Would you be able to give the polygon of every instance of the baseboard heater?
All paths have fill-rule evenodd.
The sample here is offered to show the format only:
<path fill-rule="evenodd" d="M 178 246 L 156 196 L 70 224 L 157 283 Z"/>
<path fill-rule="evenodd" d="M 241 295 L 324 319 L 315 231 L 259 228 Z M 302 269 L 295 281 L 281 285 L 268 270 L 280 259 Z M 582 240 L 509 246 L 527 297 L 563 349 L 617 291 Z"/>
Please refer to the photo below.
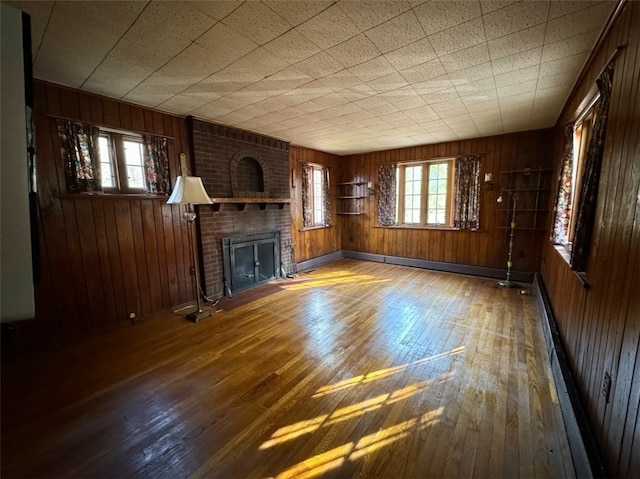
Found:
<path fill-rule="evenodd" d="M 346 250 L 340 250 L 335 252 L 305 261 L 297 264 L 298 271 L 302 271 L 315 268 L 327 263 L 340 259 L 346 258 L 419 268 L 437 271 L 500 279 L 505 278 L 506 273 L 506 269 L 499 269 L 453 263 L 441 262 L 409 258 L 383 255 Z M 530 272 L 513 271 L 511 275 L 512 280 L 525 283 L 531 283 L 535 274 Z"/>
<path fill-rule="evenodd" d="M 576 476 L 580 478 L 606 478 L 607 476 L 602 457 L 599 451 L 592 431 L 589 425 L 586 414 L 579 399 L 578 391 L 573 378 L 545 286 L 540 276 L 536 273 L 533 286 L 542 320 L 543 332 L 562 413 Z"/>

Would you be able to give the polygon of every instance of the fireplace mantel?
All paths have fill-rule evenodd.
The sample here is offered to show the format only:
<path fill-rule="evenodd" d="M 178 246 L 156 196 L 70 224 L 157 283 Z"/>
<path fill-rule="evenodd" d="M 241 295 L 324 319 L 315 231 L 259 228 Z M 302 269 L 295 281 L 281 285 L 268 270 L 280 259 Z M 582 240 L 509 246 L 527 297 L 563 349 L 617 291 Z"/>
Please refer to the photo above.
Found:
<path fill-rule="evenodd" d="M 214 211 L 222 211 L 225 204 L 232 204 L 239 205 L 240 211 L 244 211 L 247 204 L 258 204 L 261 210 L 265 210 L 268 204 L 278 204 L 279 209 L 283 209 L 285 204 L 291 203 L 291 199 L 287 198 L 268 198 L 246 197 L 236 197 L 234 198 L 211 198 L 213 203 L 212 206 Z"/>

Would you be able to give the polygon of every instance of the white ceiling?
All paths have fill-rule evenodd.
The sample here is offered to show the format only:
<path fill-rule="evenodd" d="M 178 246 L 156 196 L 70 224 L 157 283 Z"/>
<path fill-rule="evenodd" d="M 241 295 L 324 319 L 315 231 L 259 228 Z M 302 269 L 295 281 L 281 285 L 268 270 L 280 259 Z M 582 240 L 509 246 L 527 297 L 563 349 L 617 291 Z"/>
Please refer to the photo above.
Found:
<path fill-rule="evenodd" d="M 88 1 L 4 1 L 31 14 L 35 77 L 180 115 L 188 115 L 286 140 L 294 144 L 341 155 L 477 137 L 553 126 L 561 109 L 614 5 L 615 1 L 550 1 L 292 0 L 229 0 L 172 2 L 155 0 L 146 2 Z"/>

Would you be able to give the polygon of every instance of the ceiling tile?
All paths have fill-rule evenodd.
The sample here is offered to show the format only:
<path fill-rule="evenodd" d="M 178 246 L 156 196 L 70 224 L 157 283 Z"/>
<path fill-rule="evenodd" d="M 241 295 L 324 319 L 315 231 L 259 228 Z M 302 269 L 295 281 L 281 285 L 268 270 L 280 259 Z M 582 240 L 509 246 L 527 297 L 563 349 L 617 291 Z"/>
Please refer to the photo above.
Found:
<path fill-rule="evenodd" d="M 192 111 L 201 107 L 210 102 L 220 98 L 221 94 L 214 92 L 209 92 L 193 93 L 183 92 L 183 93 L 176 95 L 157 106 L 161 110 L 172 112 L 182 115 L 186 115 Z"/>
<path fill-rule="evenodd" d="M 538 78 L 539 70 L 539 65 L 536 64 L 529 67 L 514 71 L 501 74 L 494 77 L 496 88 L 499 89 L 506 86 L 531 80 L 534 80 Z"/>
<path fill-rule="evenodd" d="M 218 23 L 197 39 L 196 43 L 209 51 L 210 58 L 218 64 L 220 69 L 226 67 L 234 61 L 244 56 L 250 52 L 258 48 L 258 45 L 222 23 Z M 225 46 L 223 49 L 221 45 Z"/>
<path fill-rule="evenodd" d="M 382 55 L 373 59 L 355 66 L 348 69 L 349 72 L 357 77 L 364 82 L 366 82 L 389 75 L 396 71 Z"/>
<path fill-rule="evenodd" d="M 58 2 L 50 11 L 38 56 L 34 65 L 34 76 L 73 87 L 80 87 L 110 51 L 118 40 L 131 26 L 144 8 L 144 4 L 129 2 L 113 5 L 107 3 L 93 4 L 89 2 Z M 77 28 L 77 18 L 83 18 L 83 28 Z M 47 14 L 46 9 L 38 10 L 35 14 L 42 15 Z M 42 25 L 42 20 L 37 20 L 37 24 Z"/>
<path fill-rule="evenodd" d="M 119 59 L 111 54 L 97 67 L 83 86 L 86 90 L 113 98 L 121 98 L 143 81 L 150 75 L 151 70 L 131 61 Z"/>
<path fill-rule="evenodd" d="M 539 75 L 542 77 L 564 72 L 573 72 L 576 76 L 579 73 L 588 57 L 589 52 L 584 52 L 561 58 L 540 64 L 540 71 Z"/>
<path fill-rule="evenodd" d="M 572 86 L 575 82 L 576 78 L 576 74 L 573 72 L 558 72 L 560 73 L 543 76 L 538 78 L 537 89 L 543 90 L 549 88 L 554 88 L 564 87 L 568 85 Z"/>
<path fill-rule="evenodd" d="M 366 32 L 367 36 L 382 53 L 387 53 L 409 45 L 425 37 L 423 29 L 412 11 L 408 11 Z"/>
<path fill-rule="evenodd" d="M 155 107 L 174 96 L 174 93 L 170 91 L 168 87 L 162 86 L 156 86 L 144 83 L 139 85 L 122 98 L 125 100 L 134 103 L 149 105 Z"/>
<path fill-rule="evenodd" d="M 493 90 L 483 97 L 484 96 L 479 95 L 475 98 L 464 98 L 463 101 L 469 112 L 472 116 L 475 112 L 477 114 L 499 108 L 499 103 L 497 99 L 497 94 L 495 90 Z"/>
<path fill-rule="evenodd" d="M 294 64 L 304 60 L 322 51 L 314 44 L 305 39 L 297 30 L 291 30 L 287 32 L 264 45 L 265 49 L 281 58 L 290 64 Z"/>
<path fill-rule="evenodd" d="M 435 108 L 434 104 L 442 104 L 443 102 L 447 102 L 456 101 L 460 100 L 460 96 L 455 88 L 449 88 L 426 95 L 421 96 L 426 102 L 428 104 L 434 106 L 434 110 L 440 112 L 440 109 Z"/>
<path fill-rule="evenodd" d="M 428 36 L 429 40 L 435 51 L 438 56 L 446 55 L 458 51 L 463 50 L 486 41 L 485 36 L 482 18 L 480 17 L 470 21 L 453 27 L 438 33 Z"/>
<path fill-rule="evenodd" d="M 182 1 L 182 3 L 187 4 L 191 7 L 198 9 L 203 13 L 219 21 L 229 15 L 243 3 L 243 0 L 217 0 L 215 1 L 190 1 L 186 2 Z"/>
<path fill-rule="evenodd" d="M 460 98 L 457 98 L 450 100 L 439 103 L 434 104 L 430 104 L 431 108 L 442 118 L 446 115 L 447 117 L 451 116 L 468 115 L 468 113 L 464 104 Z"/>
<path fill-rule="evenodd" d="M 481 14 L 480 4 L 476 1 L 467 1 L 457 2 L 436 0 L 428 2 L 414 8 L 414 11 L 426 34 L 429 35 L 446 30 L 480 16 Z"/>
<path fill-rule="evenodd" d="M 366 0 L 356 1 L 347 0 L 339 3 L 340 7 L 356 26 L 362 31 L 368 30 L 405 12 L 411 8 L 409 4 L 404 0 Z"/>
<path fill-rule="evenodd" d="M 409 110 L 404 111 L 405 115 L 410 118 L 417 122 L 425 122 L 431 120 L 439 120 L 440 118 L 438 115 L 430 106 L 426 105 L 427 106 L 423 106 Z"/>
<path fill-rule="evenodd" d="M 542 46 L 545 38 L 545 25 L 539 25 L 534 27 L 495 39 L 487 41 L 487 44 L 491 59 L 493 60 L 529 50 L 533 48 Z"/>
<path fill-rule="evenodd" d="M 311 82 L 312 78 L 305 74 L 297 70 L 293 67 L 289 67 L 271 75 L 258 82 L 246 87 L 246 90 L 264 92 L 269 95 L 278 95 L 294 89 Z"/>
<path fill-rule="evenodd" d="M 420 95 L 427 95 L 437 91 L 439 91 L 450 88 L 454 86 L 453 82 L 449 78 L 447 74 L 442 76 L 417 83 L 413 83 L 411 86 L 416 93 Z"/>
<path fill-rule="evenodd" d="M 487 77 L 476 80 L 460 82 L 456 83 L 455 87 L 459 94 L 464 98 L 472 98 L 480 93 L 486 96 L 486 92 L 493 91 L 495 94 L 495 81 L 494 77 Z"/>
<path fill-rule="evenodd" d="M 509 0 L 481 0 L 480 5 L 481 3 L 481 8 L 483 15 L 505 7 L 518 2 L 517 1 Z"/>
<path fill-rule="evenodd" d="M 549 20 L 554 19 L 581 10 L 592 7 L 597 3 L 603 4 L 607 3 L 615 5 L 615 2 L 597 2 L 593 0 L 587 0 L 583 1 L 579 0 L 573 0 L 571 1 L 551 1 L 549 12 Z"/>
<path fill-rule="evenodd" d="M 541 1 L 530 1 L 513 4 L 487 14 L 483 16 L 487 39 L 491 40 L 518 32 L 546 22 L 549 8 L 549 2 Z"/>
<path fill-rule="evenodd" d="M 387 98 L 394 106 L 398 110 L 403 111 L 416 108 L 427 105 L 427 102 L 420 96 L 414 94 L 403 99 L 395 98 L 395 102 L 393 98 Z"/>
<path fill-rule="evenodd" d="M 588 8 L 571 13 L 554 19 L 548 22 L 545 40 L 546 43 L 552 43 L 595 30 L 599 32 L 602 28 L 603 19 L 608 18 L 615 2 L 599 2 Z"/>
<path fill-rule="evenodd" d="M 396 90 L 401 88 L 407 86 L 407 81 L 398 73 L 394 73 L 384 77 L 373 80 L 369 82 L 369 86 L 378 93 L 392 90 Z"/>
<path fill-rule="evenodd" d="M 343 69 L 343 66 L 330 55 L 326 52 L 323 51 L 299 63 L 295 64 L 296 68 L 308 75 L 314 78 L 322 78 L 337 72 Z"/>
<path fill-rule="evenodd" d="M 506 99 L 511 96 L 519 95 L 527 92 L 535 90 L 537 79 L 526 81 L 519 83 L 511 84 L 507 86 L 501 87 L 496 88 L 498 95 L 498 97 L 501 103 Z"/>
<path fill-rule="evenodd" d="M 388 62 L 397 70 L 401 70 L 412 67 L 421 63 L 437 58 L 436 54 L 427 38 L 424 38 L 413 43 L 388 53 L 384 55 Z"/>
<path fill-rule="evenodd" d="M 222 23 L 233 29 L 258 44 L 262 45 L 272 40 L 292 28 L 286 21 L 261 2 L 254 1 L 250 2 L 245 2 L 234 11 L 222 20 Z"/>
<path fill-rule="evenodd" d="M 473 82 L 494 76 L 490 62 L 485 63 L 461 70 L 459 70 L 447 74 L 448 77 L 454 85 L 459 86 L 468 84 Z"/>
<path fill-rule="evenodd" d="M 298 26 L 296 28 L 302 35 L 322 49 L 328 49 L 353 37 L 360 33 L 360 29 L 344 15 L 337 3 L 330 7 L 309 20 Z"/>
<path fill-rule="evenodd" d="M 343 90 L 355 87 L 364 84 L 359 78 L 352 74 L 347 70 L 341 70 L 341 71 L 331 75 L 324 77 L 318 81 L 332 90 L 337 92 Z"/>
<path fill-rule="evenodd" d="M 596 29 L 592 31 L 552 43 L 546 43 L 543 47 L 541 62 L 547 62 L 579 53 L 590 52 L 595 43 L 599 33 Z"/>
<path fill-rule="evenodd" d="M 539 64 L 542 53 L 542 47 L 537 47 L 532 49 L 496 59 L 491 61 L 493 71 L 495 75 L 504 74 Z"/>
<path fill-rule="evenodd" d="M 410 83 L 416 83 L 439 77 L 445 75 L 446 72 L 440 60 L 432 60 L 402 71 L 399 73 Z"/>
<path fill-rule="evenodd" d="M 486 43 L 481 43 L 474 46 L 439 58 L 445 70 L 449 73 L 464 69 L 488 62 L 490 61 L 489 55 Z"/>
<path fill-rule="evenodd" d="M 281 0 L 266 2 L 266 5 L 284 19 L 291 25 L 297 26 L 322 12 L 333 4 L 335 0 Z M 209 3 L 217 3 L 218 0 Z"/>
<path fill-rule="evenodd" d="M 354 66 L 380 56 L 380 53 L 370 40 L 363 34 L 361 34 L 333 47 L 327 51 L 333 58 L 346 68 Z"/>

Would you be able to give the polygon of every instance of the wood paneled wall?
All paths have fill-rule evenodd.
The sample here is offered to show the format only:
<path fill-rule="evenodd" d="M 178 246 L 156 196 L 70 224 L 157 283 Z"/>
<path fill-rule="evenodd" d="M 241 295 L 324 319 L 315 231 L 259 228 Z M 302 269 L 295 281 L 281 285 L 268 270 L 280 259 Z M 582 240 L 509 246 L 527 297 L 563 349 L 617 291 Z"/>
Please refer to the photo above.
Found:
<path fill-rule="evenodd" d="M 169 144 L 171 185 L 179 173 L 179 153 L 190 154 L 185 119 L 38 81 L 34 85 L 39 213 L 40 264 L 41 278 L 36 287 L 36 316 L 34 320 L 17 323 L 17 343 L 37 344 L 61 341 L 129 321 L 129 313 L 135 313 L 139 317 L 175 306 L 195 298 L 189 273 L 190 265 L 186 226 L 179 207 L 166 205 L 166 197 L 156 198 L 147 197 L 66 195 L 64 168 L 57 130 L 56 117 L 78 120 L 101 126 L 170 137 Z"/>
<path fill-rule="evenodd" d="M 581 102 L 618 46 L 625 46 L 616 58 L 612 95 L 599 191 L 594 238 L 586 275 L 590 286 L 587 290 L 550 243 L 545 241 L 542 274 L 581 398 L 602 453 L 609 474 L 613 477 L 640 477 L 640 282 L 640 127 L 640 2 L 626 2 L 620 14 L 579 81 L 557 125 L 554 157 L 556 172 L 560 167 L 564 125 L 572 120 Z M 612 386 L 608 403 L 602 392 L 605 373 L 611 374 Z"/>
<path fill-rule="evenodd" d="M 462 154 L 486 153 L 482 162 L 481 181 L 485 172 L 492 172 L 494 180 L 493 191 L 481 191 L 480 230 L 476 232 L 428 229 L 386 228 L 377 226 L 377 206 L 376 195 L 365 199 L 365 214 L 360 216 L 345 216 L 342 220 L 342 248 L 362 252 L 494 268 L 506 268 L 508 237 L 508 230 L 499 228 L 506 227 L 505 216 L 498 214 L 497 209 L 506 207 L 495 202 L 501 188 L 507 187 L 505 177 L 499 172 L 530 168 L 546 168 L 550 166 L 551 129 L 512 134 L 378 152 L 345 157 L 340 181 L 360 181 L 378 183 L 378 164 L 454 156 Z M 539 271 L 542 246 L 546 231 L 534 231 L 518 230 L 514 240 L 514 270 L 530 272 Z"/>
<path fill-rule="evenodd" d="M 337 214 L 337 201 L 333 201 L 331 207 L 333 220 L 331 228 L 324 228 L 303 230 L 302 197 L 301 179 L 302 175 L 302 164 L 307 163 L 315 163 L 328 167 L 330 174 L 331 199 L 337 198 L 337 183 L 344 160 L 338 156 L 306 148 L 295 146 L 290 146 L 291 192 L 292 237 L 295 259 L 297 263 L 338 251 L 342 248 L 341 243 L 341 231 L 342 223 L 341 219 Z"/>

